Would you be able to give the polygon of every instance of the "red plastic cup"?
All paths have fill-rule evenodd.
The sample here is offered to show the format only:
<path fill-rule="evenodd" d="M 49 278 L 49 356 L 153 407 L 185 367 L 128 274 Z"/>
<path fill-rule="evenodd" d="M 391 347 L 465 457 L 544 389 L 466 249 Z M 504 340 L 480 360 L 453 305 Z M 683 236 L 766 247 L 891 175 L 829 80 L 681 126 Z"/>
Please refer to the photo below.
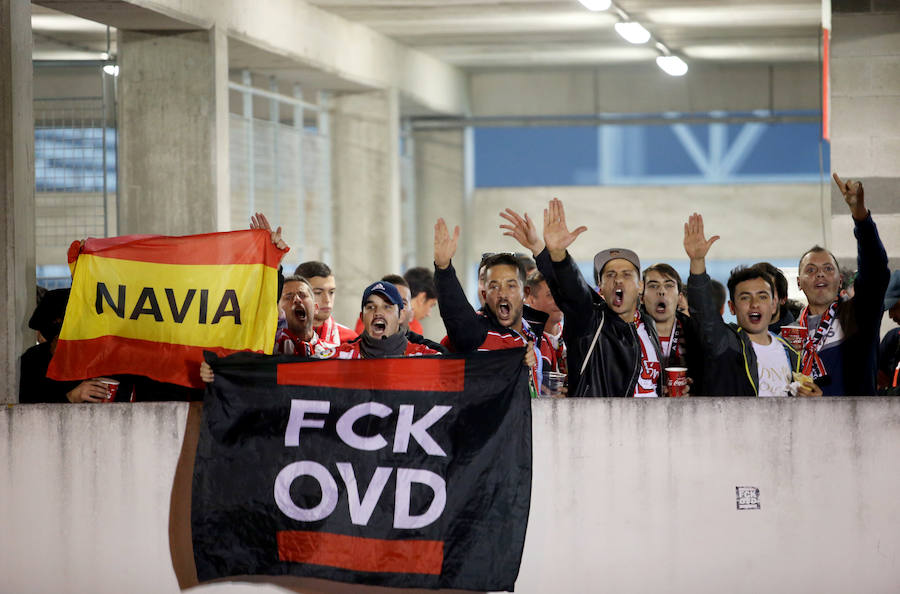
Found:
<path fill-rule="evenodd" d="M 669 397 L 683 397 L 686 392 L 688 383 L 687 380 L 687 368 L 681 367 L 666 367 L 668 394 Z"/>
<path fill-rule="evenodd" d="M 798 352 L 802 350 L 808 334 L 808 329 L 805 327 L 797 325 L 791 325 L 787 326 L 782 326 L 780 330 L 781 336 Z"/>
<path fill-rule="evenodd" d="M 103 402 L 113 402 L 116 397 L 120 382 L 117 380 L 109 378 L 98 378 L 98 380 L 105 385 L 107 395 Z"/>

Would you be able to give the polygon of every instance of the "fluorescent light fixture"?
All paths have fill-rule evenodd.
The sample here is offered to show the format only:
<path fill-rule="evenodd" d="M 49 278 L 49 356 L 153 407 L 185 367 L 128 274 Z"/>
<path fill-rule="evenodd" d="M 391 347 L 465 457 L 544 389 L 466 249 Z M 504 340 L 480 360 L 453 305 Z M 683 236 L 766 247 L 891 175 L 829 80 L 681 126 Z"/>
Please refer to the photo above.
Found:
<path fill-rule="evenodd" d="M 683 76 L 688 70 L 688 66 L 680 57 L 672 55 L 667 56 L 658 56 L 656 59 L 657 64 L 663 71 L 672 76 Z"/>
<path fill-rule="evenodd" d="M 594 11 L 604 11 L 610 8 L 611 4 L 611 0 L 578 0 L 582 5 L 589 10 Z"/>
<path fill-rule="evenodd" d="M 619 22 L 615 24 L 615 30 L 621 37 L 630 43 L 635 44 L 643 44 L 650 40 L 650 32 L 643 27 L 639 22 L 632 21 L 626 22 Z"/>
<path fill-rule="evenodd" d="M 108 64 L 103 67 L 103 72 L 110 76 L 117 77 L 119 74 L 119 66 L 114 64 Z"/>
<path fill-rule="evenodd" d="M 101 60 L 108 60 L 110 59 L 110 55 L 106 52 L 102 52 L 101 55 Z"/>

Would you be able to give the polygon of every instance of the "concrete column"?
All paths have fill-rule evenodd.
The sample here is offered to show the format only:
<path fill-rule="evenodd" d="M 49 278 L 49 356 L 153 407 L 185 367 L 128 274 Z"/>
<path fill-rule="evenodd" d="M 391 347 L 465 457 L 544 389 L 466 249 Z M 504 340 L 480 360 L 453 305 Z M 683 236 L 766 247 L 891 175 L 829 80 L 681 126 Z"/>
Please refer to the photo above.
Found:
<path fill-rule="evenodd" d="M 331 134 L 333 209 L 336 242 L 333 262 L 327 262 L 335 271 L 337 290 L 334 314 L 337 321 L 352 327 L 358 317 L 362 292 L 365 286 L 389 273 L 401 273 L 401 226 L 399 154 L 399 109 L 396 91 L 375 91 L 334 97 L 332 105 Z"/>
<path fill-rule="evenodd" d="M 900 268 L 900 117 L 900 4 L 893 2 L 834 0 L 833 5 L 831 58 L 831 143 L 832 169 L 845 177 L 864 180 L 867 205 L 872 212 L 891 261 L 891 268 Z M 855 266 L 855 243 L 852 233 L 852 223 L 842 197 L 832 183 L 831 199 L 833 249 L 842 260 Z"/>
<path fill-rule="evenodd" d="M 3 338 L 0 342 L 0 373 L 3 379 L 0 389 L 0 402 L 16 402 L 18 395 L 18 358 L 32 342 L 33 334 L 26 326 L 34 307 L 35 295 L 34 143 L 32 72 L 32 45 L 30 3 L 17 0 L 0 0 L 0 203 L 3 207 L 3 218 L 0 224 L 0 240 L 4 253 L 0 261 L 0 319 L 4 320 Z"/>
<path fill-rule="evenodd" d="M 228 141 L 227 40 L 223 31 L 209 30 L 161 34 L 119 30 L 119 230 L 120 234 L 149 233 L 180 235 L 210 232 L 227 227 L 228 210 Z"/>
<path fill-rule="evenodd" d="M 417 212 L 417 265 L 433 268 L 433 225 L 439 217 L 443 217 L 452 230 L 453 226 L 460 225 L 462 230 L 461 241 L 454 263 L 462 283 L 466 288 L 466 276 L 473 263 L 466 255 L 466 246 L 472 244 L 474 229 L 467 225 L 465 201 L 465 184 L 464 131 L 460 129 L 450 130 L 416 131 L 414 135 L 415 153 Z M 446 334 L 436 307 L 431 316 L 422 321 L 426 336 L 438 340 Z"/>

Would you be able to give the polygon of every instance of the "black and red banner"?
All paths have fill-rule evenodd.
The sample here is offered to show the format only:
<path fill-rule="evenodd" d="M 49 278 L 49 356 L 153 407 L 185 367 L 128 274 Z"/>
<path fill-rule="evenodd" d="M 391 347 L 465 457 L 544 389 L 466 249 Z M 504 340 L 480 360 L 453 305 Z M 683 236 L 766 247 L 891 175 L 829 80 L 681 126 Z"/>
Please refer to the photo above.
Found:
<path fill-rule="evenodd" d="M 531 496 L 531 416 L 527 372 L 520 349 L 462 356 L 313 361 L 242 353 L 210 361 L 216 378 L 207 391 L 193 480 L 192 529 L 195 562 L 200 581 L 246 575 L 289 575 L 393 587 L 448 588 L 489 591 L 513 590 L 521 560 Z"/>

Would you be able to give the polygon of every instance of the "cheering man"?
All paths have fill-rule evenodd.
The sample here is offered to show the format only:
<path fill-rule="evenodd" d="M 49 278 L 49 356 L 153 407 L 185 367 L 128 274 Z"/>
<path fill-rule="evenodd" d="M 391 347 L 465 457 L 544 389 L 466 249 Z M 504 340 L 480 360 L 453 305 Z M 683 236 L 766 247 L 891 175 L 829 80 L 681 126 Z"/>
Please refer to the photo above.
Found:
<path fill-rule="evenodd" d="M 846 300 L 840 299 L 841 277 L 840 268 L 832 253 L 816 245 L 800 258 L 798 284 L 807 297 L 808 305 L 800 314 L 797 322 L 809 330 L 802 354 L 802 369 L 804 374 L 813 377 L 822 388 L 825 395 L 876 395 L 877 352 L 884 296 L 890 277 L 887 255 L 870 212 L 865 206 L 862 182 L 844 181 L 835 173 L 833 177 L 847 204 L 854 222 L 854 234 L 857 240 L 857 261 L 858 273 L 854 285 L 854 296 Z"/>

